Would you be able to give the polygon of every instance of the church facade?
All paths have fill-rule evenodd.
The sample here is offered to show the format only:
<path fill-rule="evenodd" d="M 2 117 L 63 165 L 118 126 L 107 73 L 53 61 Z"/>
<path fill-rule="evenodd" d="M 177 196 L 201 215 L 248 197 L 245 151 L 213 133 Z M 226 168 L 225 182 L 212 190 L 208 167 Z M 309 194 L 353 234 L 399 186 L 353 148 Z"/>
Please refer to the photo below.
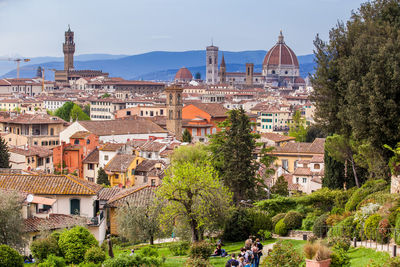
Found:
<path fill-rule="evenodd" d="M 281 31 L 277 42 L 267 53 L 264 58 L 262 65 L 262 72 L 254 72 L 254 63 L 246 63 L 245 68 L 245 72 L 227 72 L 225 60 L 223 53 L 220 65 L 218 70 L 218 47 L 213 45 L 206 48 L 206 84 L 216 84 L 220 83 L 224 84 L 245 86 L 268 87 L 290 87 L 294 89 L 305 85 L 304 79 L 300 76 L 299 65 L 297 57 L 291 48 L 286 45 L 282 31 Z"/>

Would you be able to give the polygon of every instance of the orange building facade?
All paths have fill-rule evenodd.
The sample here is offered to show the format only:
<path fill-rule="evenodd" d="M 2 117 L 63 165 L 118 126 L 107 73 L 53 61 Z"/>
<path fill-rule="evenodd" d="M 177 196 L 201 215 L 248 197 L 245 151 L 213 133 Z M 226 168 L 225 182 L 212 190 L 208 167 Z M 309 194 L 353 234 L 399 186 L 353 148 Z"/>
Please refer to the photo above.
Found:
<path fill-rule="evenodd" d="M 196 103 L 184 106 L 182 110 L 183 129 L 187 129 L 190 133 L 195 141 L 203 142 L 208 140 L 208 135 L 213 134 L 221 130 L 217 125 L 227 119 L 228 115 L 227 112 L 228 110 L 221 105 L 217 103 Z"/>
<path fill-rule="evenodd" d="M 70 137 L 70 143 L 67 144 L 63 142 L 60 146 L 53 148 L 53 163 L 55 171 L 62 172 L 75 173 L 81 178 L 83 178 L 83 161 L 85 157 L 97 147 L 99 146 L 99 137 L 89 132 L 81 132 L 77 132 Z"/>

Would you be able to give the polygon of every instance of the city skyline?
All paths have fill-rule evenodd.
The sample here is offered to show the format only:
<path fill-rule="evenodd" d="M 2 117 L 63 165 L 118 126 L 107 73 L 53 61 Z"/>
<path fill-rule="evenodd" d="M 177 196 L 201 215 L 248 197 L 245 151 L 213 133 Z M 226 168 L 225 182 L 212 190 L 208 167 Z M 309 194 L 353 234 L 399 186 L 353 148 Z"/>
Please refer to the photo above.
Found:
<path fill-rule="evenodd" d="M 282 3 L 267 1 L 250 1 L 244 2 L 223 0 L 216 3 L 208 0 L 198 3 L 179 0 L 163 1 L 159 0 L 141 1 L 115 1 L 112 6 L 105 0 L 80 2 L 76 0 L 66 2 L 43 0 L 34 1 L 22 0 L 16 1 L 0 0 L 0 33 L 3 37 L 3 41 L 0 45 L 0 56 L 13 56 L 18 55 L 26 57 L 51 56 L 62 56 L 61 44 L 69 23 L 74 31 L 77 45 L 76 54 L 87 54 L 98 53 L 131 55 L 154 51 L 175 51 L 202 50 L 214 40 L 214 44 L 227 51 L 266 50 L 275 44 L 280 30 L 282 30 L 288 44 L 299 55 L 312 54 L 314 37 L 318 33 L 327 41 L 329 30 L 340 20 L 348 20 L 352 10 L 356 10 L 363 1 L 325 0 L 286 1 Z"/>

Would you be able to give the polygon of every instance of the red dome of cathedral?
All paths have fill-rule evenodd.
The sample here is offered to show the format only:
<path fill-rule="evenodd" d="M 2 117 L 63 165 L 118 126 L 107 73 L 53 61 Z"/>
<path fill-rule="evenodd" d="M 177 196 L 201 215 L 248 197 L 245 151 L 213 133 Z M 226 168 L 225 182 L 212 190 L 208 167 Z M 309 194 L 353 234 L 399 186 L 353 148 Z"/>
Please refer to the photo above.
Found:
<path fill-rule="evenodd" d="M 282 30 L 281 32 L 276 45 L 275 45 L 269 50 L 264 59 L 263 64 L 264 65 L 270 66 L 275 65 L 290 65 L 294 66 L 298 68 L 299 66 L 298 60 L 297 57 L 293 51 L 285 44 L 283 35 L 282 34 Z"/>
<path fill-rule="evenodd" d="M 179 69 L 175 76 L 174 80 L 192 80 L 193 77 L 191 73 L 186 67 L 181 67 L 183 68 Z"/>

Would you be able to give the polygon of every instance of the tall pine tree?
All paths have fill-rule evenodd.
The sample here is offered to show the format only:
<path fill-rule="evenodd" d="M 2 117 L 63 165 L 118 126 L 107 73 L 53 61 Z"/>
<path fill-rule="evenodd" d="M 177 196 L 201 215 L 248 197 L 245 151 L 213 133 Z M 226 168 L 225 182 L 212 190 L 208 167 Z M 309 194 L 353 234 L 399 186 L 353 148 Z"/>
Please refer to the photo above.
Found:
<path fill-rule="evenodd" d="M 371 155 L 362 155 L 366 159 L 372 159 L 376 154 L 375 161 L 384 161 L 379 164 L 367 164 L 371 174 L 377 172 L 370 167 L 386 165 L 391 154 L 382 148 L 385 143 L 393 147 L 400 139 L 400 86 L 400 47 L 399 43 L 400 33 L 400 4 L 398 0 L 375 0 L 364 3 L 351 17 L 346 23 L 340 23 L 330 31 L 330 42 L 324 42 L 317 36 L 315 43 L 315 53 L 317 65 L 316 72 L 312 79 L 314 89 L 313 98 L 316 104 L 315 120 L 324 126 L 328 133 L 336 133 L 358 142 L 372 145 L 365 152 Z M 388 167 L 387 169 L 376 178 L 387 178 L 389 173 Z"/>
<path fill-rule="evenodd" d="M 97 184 L 103 185 L 107 185 L 109 186 L 110 184 L 110 180 L 109 182 L 108 176 L 105 171 L 101 166 L 98 171 Z"/>
<path fill-rule="evenodd" d="M 212 152 L 214 167 L 220 172 L 220 176 L 225 184 L 233 193 L 233 200 L 237 205 L 242 200 L 254 199 L 256 195 L 256 188 L 258 185 L 256 176 L 256 172 L 258 165 L 253 156 L 256 146 L 256 135 L 252 133 L 252 124 L 249 118 L 243 109 L 229 111 L 228 119 L 220 125 L 222 127 L 222 131 L 212 136 L 210 142 L 210 148 Z"/>
<path fill-rule="evenodd" d="M 4 138 L 2 137 L 0 137 L 0 168 L 11 168 L 10 161 L 9 163 L 10 156 L 9 152 L 8 147 Z"/>

